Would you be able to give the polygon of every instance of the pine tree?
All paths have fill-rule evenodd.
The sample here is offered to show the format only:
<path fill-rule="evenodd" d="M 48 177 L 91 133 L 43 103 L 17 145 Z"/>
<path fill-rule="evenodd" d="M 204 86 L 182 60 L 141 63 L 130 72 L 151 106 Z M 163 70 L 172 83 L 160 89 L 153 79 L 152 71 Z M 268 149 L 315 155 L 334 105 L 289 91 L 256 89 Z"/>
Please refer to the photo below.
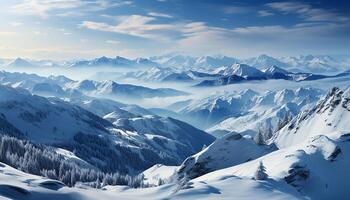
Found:
<path fill-rule="evenodd" d="M 259 163 L 259 165 L 257 171 L 255 173 L 254 179 L 257 180 L 266 180 L 268 178 L 268 174 L 266 173 L 266 169 L 261 160 Z"/>
<path fill-rule="evenodd" d="M 264 138 L 262 134 L 262 131 L 259 129 L 257 134 L 254 136 L 254 140 L 256 144 L 260 145 L 264 145 L 265 143 Z"/>

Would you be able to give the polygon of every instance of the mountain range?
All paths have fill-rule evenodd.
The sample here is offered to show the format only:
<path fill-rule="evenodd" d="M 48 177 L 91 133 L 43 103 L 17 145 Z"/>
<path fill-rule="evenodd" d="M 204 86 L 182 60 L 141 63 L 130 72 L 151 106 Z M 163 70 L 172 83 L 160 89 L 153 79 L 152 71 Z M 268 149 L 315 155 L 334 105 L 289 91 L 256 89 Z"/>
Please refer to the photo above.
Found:
<path fill-rule="evenodd" d="M 22 58 L 17 58 L 11 61 L 3 62 L 2 66 L 9 67 L 32 67 L 36 66 L 59 67 L 79 68 L 84 67 L 146 67 L 169 67 L 178 69 L 182 71 L 186 70 L 205 71 L 210 71 L 223 66 L 231 66 L 234 64 L 246 64 L 257 68 L 261 70 L 268 67 L 275 66 L 296 73 L 301 72 L 305 73 L 326 74 L 335 74 L 347 70 L 349 66 L 349 58 L 345 57 L 324 55 L 303 55 L 296 57 L 288 56 L 277 58 L 263 54 L 259 56 L 246 59 L 241 59 L 225 56 L 209 56 L 195 57 L 178 54 L 168 54 L 160 56 L 155 56 L 148 58 L 142 58 L 130 59 L 118 56 L 111 58 L 103 56 L 101 57 L 89 60 L 80 60 L 59 62 L 47 60 L 26 60 Z"/>

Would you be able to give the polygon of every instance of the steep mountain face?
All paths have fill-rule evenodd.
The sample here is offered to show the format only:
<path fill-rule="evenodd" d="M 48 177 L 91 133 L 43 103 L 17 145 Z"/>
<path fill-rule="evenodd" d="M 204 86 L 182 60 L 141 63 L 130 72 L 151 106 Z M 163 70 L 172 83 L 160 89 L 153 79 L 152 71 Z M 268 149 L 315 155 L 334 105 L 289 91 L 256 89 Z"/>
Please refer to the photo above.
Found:
<path fill-rule="evenodd" d="M 177 165 L 186 157 L 200 150 L 203 145 L 208 145 L 213 141 L 213 137 L 185 123 L 171 119 L 165 119 L 154 117 L 157 120 L 149 120 L 147 118 L 138 124 L 137 115 L 121 109 L 116 109 L 114 114 L 109 115 L 104 119 L 87 111 L 82 108 L 60 100 L 56 98 L 52 98 L 48 99 L 30 94 L 27 90 L 17 89 L 5 86 L 0 86 L 0 96 L 1 130 L 7 130 L 5 133 L 18 137 L 24 138 L 36 143 L 50 145 L 70 151 L 74 151 L 76 156 L 93 166 L 103 171 L 108 172 L 114 171 L 134 173 L 141 171 L 157 163 Z M 117 125 L 110 122 L 111 119 L 119 121 Z M 124 119 L 124 123 L 117 120 Z M 116 162 L 116 160 L 123 160 L 123 162 Z M 149 124 L 143 127 L 143 123 Z M 119 116 L 115 114 L 119 112 Z"/>
<path fill-rule="evenodd" d="M 333 88 L 327 95 L 325 98 L 320 101 L 316 106 L 311 109 L 301 113 L 296 117 L 282 129 L 278 132 L 275 135 L 271 141 L 275 143 L 279 148 L 291 146 L 302 142 L 308 139 L 309 137 L 314 136 L 321 134 L 325 134 L 329 137 L 333 139 L 341 136 L 349 131 L 350 125 L 347 120 L 350 119 L 350 90 L 343 91 L 338 88 Z"/>
<path fill-rule="evenodd" d="M 190 179 L 192 179 L 213 171 L 236 165 L 255 159 L 270 152 L 274 149 L 268 146 L 260 145 L 255 144 L 253 140 L 242 137 L 242 135 L 235 133 L 230 133 L 218 139 L 212 144 L 198 153 L 186 159 L 177 170 L 177 175 L 180 180 L 185 176 Z"/>

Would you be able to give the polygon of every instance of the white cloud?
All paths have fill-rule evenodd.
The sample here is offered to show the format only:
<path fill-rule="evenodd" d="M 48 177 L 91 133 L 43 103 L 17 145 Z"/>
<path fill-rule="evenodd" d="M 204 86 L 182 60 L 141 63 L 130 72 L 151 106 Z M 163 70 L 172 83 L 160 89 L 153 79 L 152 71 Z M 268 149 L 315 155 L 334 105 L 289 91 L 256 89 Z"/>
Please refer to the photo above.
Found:
<path fill-rule="evenodd" d="M 122 1 L 100 0 L 89 1 L 83 0 L 22 0 L 22 2 L 13 6 L 12 9 L 15 13 L 22 15 L 35 15 L 43 17 L 49 17 L 51 14 L 51 12 L 56 12 L 55 15 L 58 16 L 78 16 L 85 12 L 97 11 L 107 9 L 107 8 L 118 7 L 132 4 L 132 1 Z M 70 11 L 73 9 L 77 9 L 79 10 Z"/>
<path fill-rule="evenodd" d="M 13 11 L 14 11 L 19 14 L 30 15 L 35 15 L 44 16 L 42 17 L 48 16 L 48 12 L 52 10 L 74 8 L 78 7 L 83 5 L 83 2 L 79 0 L 53 0 L 55 1 L 49 0 L 24 0 L 23 2 L 13 6 Z"/>
<path fill-rule="evenodd" d="M 148 14 L 149 16 L 158 17 L 168 18 L 172 18 L 174 17 L 168 14 L 161 13 L 155 12 L 149 12 Z"/>
<path fill-rule="evenodd" d="M 335 12 L 331 11 L 325 9 L 315 8 L 309 4 L 298 2 L 273 2 L 275 3 L 270 3 L 266 4 L 266 6 L 289 15 L 291 13 L 296 14 L 300 17 L 307 21 L 316 21 L 335 22 L 345 22 L 349 20 L 349 18 L 344 16 L 342 16 Z"/>
<path fill-rule="evenodd" d="M 100 22 L 85 21 L 79 26 L 86 28 L 94 30 L 119 33 L 146 38 L 156 38 L 161 39 L 161 37 L 168 37 L 168 34 L 163 32 L 170 32 L 175 29 L 174 25 L 169 24 L 165 24 L 149 23 L 157 20 L 153 17 L 137 15 L 131 15 L 127 16 L 119 17 L 119 23 L 115 25 L 111 25 L 106 23 Z"/>
<path fill-rule="evenodd" d="M 271 16 L 275 14 L 267 10 L 260 10 L 259 12 L 258 10 L 258 15 L 262 17 Z"/>

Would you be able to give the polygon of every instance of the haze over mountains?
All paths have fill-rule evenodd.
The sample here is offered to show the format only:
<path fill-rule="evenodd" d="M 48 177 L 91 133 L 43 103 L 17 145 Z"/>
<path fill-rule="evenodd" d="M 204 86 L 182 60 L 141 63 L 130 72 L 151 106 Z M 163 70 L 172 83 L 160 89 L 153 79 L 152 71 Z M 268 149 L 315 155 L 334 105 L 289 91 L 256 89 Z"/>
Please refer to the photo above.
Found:
<path fill-rule="evenodd" d="M 192 69 L 200 71 L 207 70 L 224 66 L 230 66 L 237 63 L 250 65 L 261 70 L 268 67 L 276 66 L 289 71 L 294 72 L 316 73 L 321 74 L 341 72 L 344 71 L 349 63 L 349 57 L 339 56 L 317 55 L 303 55 L 296 57 L 281 57 L 277 58 L 263 54 L 259 56 L 246 59 L 242 59 L 225 56 L 209 56 L 195 57 L 178 54 L 167 54 L 160 56 L 156 56 L 148 58 L 142 58 L 130 59 L 119 56 L 112 58 L 104 56 L 89 60 L 80 60 L 60 62 L 45 60 L 28 60 L 21 58 L 17 58 L 11 61 L 3 62 L 2 65 L 9 67 L 57 66 L 77 68 L 78 67 L 136 67 L 169 67 L 181 69 Z"/>

